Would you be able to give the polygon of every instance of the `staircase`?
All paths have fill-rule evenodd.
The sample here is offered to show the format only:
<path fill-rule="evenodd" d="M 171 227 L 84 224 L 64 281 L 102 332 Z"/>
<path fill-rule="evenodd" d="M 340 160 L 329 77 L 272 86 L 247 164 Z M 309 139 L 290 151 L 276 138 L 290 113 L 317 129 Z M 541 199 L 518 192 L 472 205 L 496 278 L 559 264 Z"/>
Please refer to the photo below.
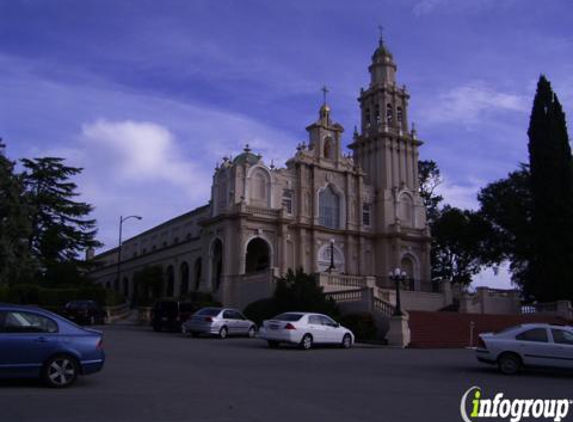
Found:
<path fill-rule="evenodd" d="M 477 345 L 478 335 L 485 332 L 496 332 L 508 327 L 524 323 L 549 323 L 561 325 L 567 324 L 567 320 L 559 317 L 538 314 L 532 315 L 502 315 L 480 314 L 466 314 L 454 312 L 437 312 L 409 311 L 409 325 L 411 333 L 411 341 L 409 347 L 414 348 L 455 348 L 472 347 Z"/>

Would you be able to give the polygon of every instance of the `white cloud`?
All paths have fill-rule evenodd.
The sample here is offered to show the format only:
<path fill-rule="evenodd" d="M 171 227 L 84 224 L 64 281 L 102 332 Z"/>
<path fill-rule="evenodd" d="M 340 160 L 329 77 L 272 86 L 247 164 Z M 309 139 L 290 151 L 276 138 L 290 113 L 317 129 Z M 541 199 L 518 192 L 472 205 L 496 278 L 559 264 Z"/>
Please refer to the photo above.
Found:
<path fill-rule="evenodd" d="M 455 122 L 468 124 L 479 123 L 481 118 L 488 113 L 504 111 L 523 113 L 527 111 L 530 106 L 530 99 L 523 96 L 501 92 L 496 90 L 482 82 L 475 81 L 464 85 L 456 87 L 445 93 L 441 94 L 436 102 L 425 112 L 425 117 L 428 121 L 436 123 Z"/>
<path fill-rule="evenodd" d="M 511 274 L 509 270 L 509 263 L 503 263 L 496 272 L 491 268 L 487 268 L 476 275 L 473 279 L 471 286 L 474 288 L 483 286 L 498 289 L 514 289 L 517 287 L 511 283 Z"/>
<path fill-rule="evenodd" d="M 114 122 L 105 120 L 99 120 L 93 123 L 82 125 L 82 135 L 90 146 L 90 150 L 106 149 L 110 157 L 116 157 L 116 170 L 118 175 L 128 180 L 155 180 L 159 179 L 188 189 L 192 186 L 196 190 L 195 180 L 199 173 L 194 164 L 189 161 L 185 160 L 173 135 L 168 129 L 156 123 L 131 121 L 131 120 Z"/>
<path fill-rule="evenodd" d="M 425 15 L 430 14 L 439 10 L 442 11 L 457 13 L 474 13 L 479 12 L 493 8 L 506 7 L 510 6 L 516 1 L 514 0 L 442 0 L 422 0 L 414 5 L 412 12 L 415 16 L 419 17 Z"/>
<path fill-rule="evenodd" d="M 444 203 L 462 209 L 470 209 L 474 210 L 478 208 L 479 204 L 477 198 L 478 191 L 486 184 L 483 181 L 475 179 L 470 179 L 464 183 L 454 183 L 446 176 L 442 175 L 442 182 L 436 189 L 435 193 L 444 197 Z"/>

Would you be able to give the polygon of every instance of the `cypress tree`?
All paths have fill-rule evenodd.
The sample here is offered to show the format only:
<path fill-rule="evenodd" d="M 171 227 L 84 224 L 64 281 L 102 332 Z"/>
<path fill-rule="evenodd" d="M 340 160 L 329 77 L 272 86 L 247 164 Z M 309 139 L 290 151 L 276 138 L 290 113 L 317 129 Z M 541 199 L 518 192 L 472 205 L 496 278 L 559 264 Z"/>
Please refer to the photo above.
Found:
<path fill-rule="evenodd" d="M 539 80 L 531 114 L 529 130 L 530 185 L 532 197 L 532 258 L 530 262 L 530 291 L 524 292 L 542 301 L 552 301 L 562 299 L 573 299 L 573 165 L 565 118 L 561 105 L 548 80 L 542 75 Z"/>

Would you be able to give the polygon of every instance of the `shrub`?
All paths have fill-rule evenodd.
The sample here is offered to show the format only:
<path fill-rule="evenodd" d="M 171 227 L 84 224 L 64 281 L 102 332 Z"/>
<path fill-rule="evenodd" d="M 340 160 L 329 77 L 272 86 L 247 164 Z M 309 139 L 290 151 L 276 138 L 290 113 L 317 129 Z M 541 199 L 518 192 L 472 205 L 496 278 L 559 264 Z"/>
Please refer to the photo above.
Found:
<path fill-rule="evenodd" d="M 246 317 L 254 322 L 259 326 L 263 320 L 269 319 L 280 313 L 279 309 L 276 302 L 274 298 L 266 298 L 264 299 L 258 300 L 251 303 L 244 309 L 244 313 Z"/>
<path fill-rule="evenodd" d="M 321 287 L 318 284 L 313 276 L 305 273 L 301 268 L 296 271 L 296 273 L 289 269 L 285 277 L 278 280 L 274 296 L 278 312 L 292 311 L 311 312 L 315 312 L 328 315 L 336 319 L 339 314 L 337 304 L 330 298 L 326 298 Z"/>
<path fill-rule="evenodd" d="M 6 302 L 8 301 L 8 297 L 9 289 L 7 286 L 0 286 L 0 302 Z"/>
<path fill-rule="evenodd" d="M 4 301 L 19 304 L 29 304 L 38 305 L 50 309 L 55 309 L 63 307 L 68 302 L 74 300 L 93 300 L 102 305 L 112 306 L 124 303 L 124 299 L 122 295 L 110 290 L 106 291 L 102 286 L 86 284 L 79 287 L 75 286 L 43 287 L 36 285 L 17 284 L 9 287 L 0 287 L 0 301 Z"/>
<path fill-rule="evenodd" d="M 202 307 L 220 307 L 223 305 L 214 299 L 212 295 L 208 293 L 198 291 L 194 291 L 188 293 L 184 299 L 189 301 L 198 303 Z"/>
<path fill-rule="evenodd" d="M 30 284 L 14 284 L 16 285 L 11 285 L 8 289 L 6 296 L 7 301 L 11 303 L 22 304 L 39 304 L 40 288 L 38 285 Z"/>
<path fill-rule="evenodd" d="M 374 317 L 371 313 L 365 312 L 360 313 L 354 313 L 345 315 L 340 318 L 339 321 L 342 325 L 350 329 L 354 334 L 357 340 L 375 340 L 377 336 L 377 330 Z"/>

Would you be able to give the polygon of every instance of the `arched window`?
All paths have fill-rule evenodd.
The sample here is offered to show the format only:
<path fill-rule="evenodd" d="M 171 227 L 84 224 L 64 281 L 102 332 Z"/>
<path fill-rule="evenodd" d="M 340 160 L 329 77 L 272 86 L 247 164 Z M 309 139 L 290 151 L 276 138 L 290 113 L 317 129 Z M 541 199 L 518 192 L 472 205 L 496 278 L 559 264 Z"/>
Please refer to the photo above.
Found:
<path fill-rule="evenodd" d="M 212 249 L 211 264 L 211 268 L 212 284 L 215 291 L 219 289 L 221 284 L 223 271 L 223 247 L 222 243 L 220 239 L 216 239 L 213 244 Z"/>
<path fill-rule="evenodd" d="M 324 158 L 329 159 L 333 159 L 334 157 L 334 152 L 332 139 L 328 136 L 324 141 L 324 147 L 323 154 Z"/>
<path fill-rule="evenodd" d="M 374 109 L 375 111 L 375 120 L 377 124 L 380 124 L 381 120 L 380 106 L 377 104 L 376 104 Z"/>
<path fill-rule="evenodd" d="M 397 122 L 402 123 L 403 118 L 403 114 L 402 109 L 401 107 L 397 107 Z"/>
<path fill-rule="evenodd" d="M 255 197 L 258 199 L 265 199 L 266 195 L 266 182 L 265 177 L 261 174 L 259 173 L 255 175 L 254 185 L 254 189 Z"/>
<path fill-rule="evenodd" d="M 319 224 L 329 228 L 338 229 L 340 225 L 340 199 L 331 186 L 329 185 L 319 193 Z"/>
<path fill-rule="evenodd" d="M 270 198 L 270 178 L 268 173 L 264 169 L 260 168 L 255 168 L 250 176 L 249 187 L 249 196 L 250 204 L 255 206 L 268 207 L 270 204 L 269 200 Z"/>
<path fill-rule="evenodd" d="M 228 193 L 227 184 L 227 173 L 221 170 L 217 176 L 217 180 L 215 194 L 215 204 L 218 213 L 226 209 L 228 202 L 228 198 L 227 191 Z"/>
<path fill-rule="evenodd" d="M 370 109 L 368 108 L 367 107 L 364 111 L 364 120 L 367 126 L 369 126 L 371 122 L 370 113 Z"/>
<path fill-rule="evenodd" d="M 261 271 L 266 269 L 270 267 L 270 248 L 267 242 L 260 238 L 254 238 L 248 243 L 246 253 L 245 273 L 249 273 Z"/>
<path fill-rule="evenodd" d="M 202 258 L 200 257 L 196 259 L 194 266 L 194 283 L 195 281 L 194 289 L 195 291 L 199 290 L 200 286 L 202 269 Z"/>
<path fill-rule="evenodd" d="M 183 262 L 180 266 L 180 296 L 183 297 L 187 295 L 189 288 L 189 267 L 187 263 Z"/>
<path fill-rule="evenodd" d="M 393 113 L 392 106 L 391 104 L 387 104 L 387 110 L 386 115 L 387 119 L 387 123 L 390 124 L 393 122 Z"/>
<path fill-rule="evenodd" d="M 414 205 L 411 196 L 407 194 L 403 194 L 400 196 L 399 213 L 399 217 L 402 224 L 409 227 L 414 226 L 413 215 L 414 217 Z"/>

